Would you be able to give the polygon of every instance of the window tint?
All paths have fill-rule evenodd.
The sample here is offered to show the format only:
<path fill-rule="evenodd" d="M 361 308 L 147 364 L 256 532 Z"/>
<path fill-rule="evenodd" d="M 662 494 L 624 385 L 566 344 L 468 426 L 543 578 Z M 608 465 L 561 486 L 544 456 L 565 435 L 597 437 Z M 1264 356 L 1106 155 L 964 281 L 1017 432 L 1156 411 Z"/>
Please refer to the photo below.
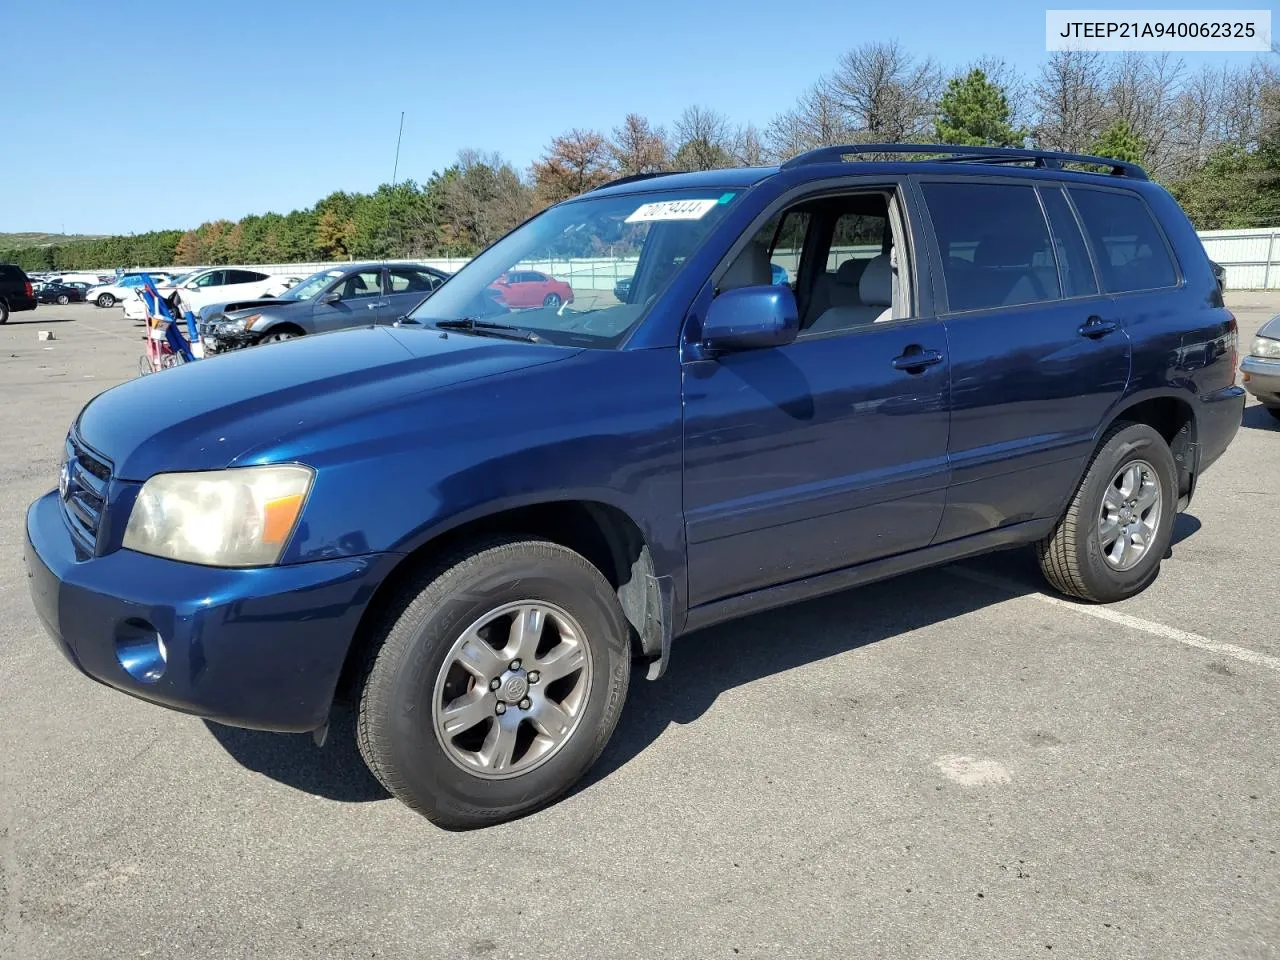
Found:
<path fill-rule="evenodd" d="M 1075 217 L 1065 196 L 1060 188 L 1041 189 L 1041 197 L 1047 212 L 1055 249 L 1057 253 L 1060 278 L 1065 296 L 1073 297 L 1097 294 L 1097 285 L 1084 241 Z"/>
<path fill-rule="evenodd" d="M 943 259 L 943 270 L 950 311 L 986 309 L 1060 299 L 1059 281 L 1047 227 L 1034 187 L 1019 184 L 924 183 L 922 187 Z"/>
<path fill-rule="evenodd" d="M 397 268 L 389 271 L 391 293 L 428 292 L 438 285 L 438 281 L 430 274 L 423 271 L 401 268 Z"/>
<path fill-rule="evenodd" d="M 342 299 L 355 299 L 380 295 L 380 271 L 375 269 L 354 274 L 338 285 L 335 290 L 341 293 Z"/>
<path fill-rule="evenodd" d="M 850 260 L 869 260 L 884 252 L 888 225 L 887 215 L 857 213 L 840 215 L 836 220 L 827 262 L 827 271 L 837 274 L 841 265 Z"/>
<path fill-rule="evenodd" d="M 222 285 L 224 282 L 225 271 L 214 271 L 205 275 L 196 281 L 197 286 L 204 287 Z"/>
<path fill-rule="evenodd" d="M 1172 286 L 1177 282 L 1177 273 L 1162 236 L 1144 202 L 1137 195 L 1122 192 L 1071 188 L 1069 192 L 1077 208 L 1097 260 L 1104 289 L 1112 293 L 1155 289 Z"/>

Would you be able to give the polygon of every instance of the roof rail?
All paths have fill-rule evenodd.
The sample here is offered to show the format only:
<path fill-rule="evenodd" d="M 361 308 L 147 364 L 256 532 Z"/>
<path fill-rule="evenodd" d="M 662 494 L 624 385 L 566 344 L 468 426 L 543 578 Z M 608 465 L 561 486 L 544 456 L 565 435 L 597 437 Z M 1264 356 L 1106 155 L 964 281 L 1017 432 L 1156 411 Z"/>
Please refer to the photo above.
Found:
<path fill-rule="evenodd" d="M 948 162 L 1011 163 L 1032 162 L 1036 167 L 1058 169 L 1065 163 L 1084 164 L 1108 168 L 1112 175 L 1141 180 L 1148 179 L 1145 171 L 1137 164 L 1106 157 L 1034 149 L 943 144 L 854 144 L 823 147 L 800 154 L 783 163 L 780 169 L 789 169 L 812 164 L 842 162 L 846 156 L 872 154 L 936 154 L 939 161 Z"/>
<path fill-rule="evenodd" d="M 640 181 L 681 172 L 684 171 L 656 171 L 625 176 L 617 178 L 593 188 L 591 192 L 623 184 Z"/>

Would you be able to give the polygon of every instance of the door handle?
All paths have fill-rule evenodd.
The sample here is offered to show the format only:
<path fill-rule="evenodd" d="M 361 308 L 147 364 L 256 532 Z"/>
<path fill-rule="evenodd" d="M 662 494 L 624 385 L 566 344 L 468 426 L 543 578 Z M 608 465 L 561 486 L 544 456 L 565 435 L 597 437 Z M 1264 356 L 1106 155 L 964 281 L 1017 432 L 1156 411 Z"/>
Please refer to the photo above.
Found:
<path fill-rule="evenodd" d="M 914 344 L 905 350 L 902 355 L 894 358 L 892 362 L 895 369 L 914 373 L 922 372 L 926 367 L 940 363 L 944 358 L 941 352 L 934 350 L 926 350 Z"/>
<path fill-rule="evenodd" d="M 1116 331 L 1120 326 L 1115 320 L 1104 320 L 1096 314 L 1087 318 L 1086 322 L 1078 328 L 1078 335 L 1092 339 L 1097 339 Z"/>

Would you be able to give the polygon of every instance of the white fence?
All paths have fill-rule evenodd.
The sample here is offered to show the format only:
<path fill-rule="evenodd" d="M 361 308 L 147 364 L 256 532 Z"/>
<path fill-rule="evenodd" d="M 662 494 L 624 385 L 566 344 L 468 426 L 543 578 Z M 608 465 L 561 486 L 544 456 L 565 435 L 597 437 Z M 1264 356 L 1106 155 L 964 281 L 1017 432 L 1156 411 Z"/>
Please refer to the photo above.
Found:
<path fill-rule="evenodd" d="M 1233 290 L 1264 289 L 1280 289 L 1280 227 L 1242 230 L 1201 231 L 1199 235 L 1210 258 L 1225 267 L 1227 288 Z M 599 257 L 568 260 L 524 260 L 514 268 L 541 271 L 552 275 L 579 289 L 610 290 L 618 280 L 632 276 L 636 265 L 635 257 L 623 258 Z M 342 261 L 280 264 L 240 264 L 235 266 L 274 275 L 290 275 L 304 277 L 321 270 L 342 266 Z M 390 263 L 419 263 L 453 273 L 469 262 L 469 258 L 423 258 L 386 261 Z M 781 257 L 780 264 L 794 275 L 795 265 Z M 186 270 L 190 267 L 156 267 L 152 269 Z"/>
<path fill-rule="evenodd" d="M 1252 289 L 1280 289 L 1280 244 L 1280 227 L 1242 230 L 1203 231 L 1199 233 L 1209 258 L 1226 268 L 1226 285 L 1229 290 Z"/>

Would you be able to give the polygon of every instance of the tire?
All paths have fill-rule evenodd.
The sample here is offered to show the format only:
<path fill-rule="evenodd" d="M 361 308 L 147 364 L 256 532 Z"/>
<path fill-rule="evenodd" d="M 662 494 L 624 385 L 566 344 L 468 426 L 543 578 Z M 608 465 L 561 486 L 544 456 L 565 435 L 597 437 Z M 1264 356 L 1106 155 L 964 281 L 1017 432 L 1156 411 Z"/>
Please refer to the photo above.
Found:
<path fill-rule="evenodd" d="M 60 305 L 67 305 L 70 301 L 69 297 L 64 294 L 57 297 L 57 303 Z"/>
<path fill-rule="evenodd" d="M 268 343 L 284 342 L 293 339 L 297 338 L 302 335 L 292 331 L 285 330 L 273 333 L 269 333 L 262 337 L 258 342 L 263 344 Z"/>
<path fill-rule="evenodd" d="M 98 306 L 104 308 L 112 307 L 116 301 L 114 296 L 107 293 L 103 293 L 98 296 L 95 301 Z"/>
<path fill-rule="evenodd" d="M 555 293 L 550 293 L 544 298 L 543 305 L 550 308 L 559 308 L 563 302 L 561 297 Z"/>
<path fill-rule="evenodd" d="M 1269 414 L 1275 419 L 1280 420 L 1280 407 L 1274 406 L 1268 406 L 1266 408 Z M 4 319 L 0 319 L 0 323 L 2 323 Z"/>
<path fill-rule="evenodd" d="M 451 829 L 482 827 L 522 816 L 557 799 L 582 777 L 602 752 L 617 723 L 625 698 L 630 674 L 630 631 L 613 589 L 596 568 L 578 554 L 560 545 L 539 540 L 494 541 L 452 558 L 412 579 L 388 605 L 375 631 L 360 690 L 357 730 L 359 750 L 373 774 L 393 795 L 440 826 Z M 554 669 L 552 657 L 562 649 L 586 651 L 579 667 L 545 684 L 526 661 L 497 675 L 497 686 L 483 683 L 457 661 L 460 646 L 475 628 L 488 630 L 510 649 L 504 654 L 484 643 L 491 658 L 475 656 L 480 663 L 515 664 L 505 658 L 517 649 L 507 632 L 516 614 L 500 612 L 519 603 L 544 611 L 544 628 L 533 665 Z M 451 736 L 440 730 L 442 706 L 463 697 L 477 700 L 478 718 Z M 558 744 L 543 736 L 543 707 L 567 688 L 574 685 L 555 715 L 572 723 Z M 506 768 L 481 756 L 497 728 L 517 730 Z M 581 631 L 581 641 L 566 648 L 562 616 Z M 525 670 L 523 689 L 511 681 Z M 459 757 L 476 760 L 469 768 Z"/>
<path fill-rule="evenodd" d="M 1171 544 L 1178 492 L 1177 466 L 1167 443 L 1157 431 L 1145 424 L 1119 422 L 1105 433 L 1078 487 L 1052 534 L 1037 544 L 1038 561 L 1047 580 L 1058 591 L 1081 600 L 1104 603 L 1125 599 L 1144 590 L 1158 575 L 1160 564 Z M 1107 502 L 1109 493 L 1113 504 L 1121 502 L 1119 530 L 1136 530 L 1145 542 L 1137 559 L 1129 559 L 1124 548 L 1125 532 L 1112 542 L 1103 536 L 1104 510 L 1114 518 L 1118 510 Z M 1144 480 L 1133 497 L 1128 497 L 1124 477 L 1132 469 Z M 1142 490 L 1150 490 L 1147 479 L 1155 480 L 1154 496 L 1147 495 L 1158 514 L 1152 519 L 1149 506 L 1144 510 Z M 1124 519 L 1137 516 L 1137 521 L 1126 528 Z M 1116 552 L 1123 554 L 1117 563 Z"/>
<path fill-rule="evenodd" d="M 7 303 L 0 301 L 0 325 L 7 323 L 10 313 Z"/>

